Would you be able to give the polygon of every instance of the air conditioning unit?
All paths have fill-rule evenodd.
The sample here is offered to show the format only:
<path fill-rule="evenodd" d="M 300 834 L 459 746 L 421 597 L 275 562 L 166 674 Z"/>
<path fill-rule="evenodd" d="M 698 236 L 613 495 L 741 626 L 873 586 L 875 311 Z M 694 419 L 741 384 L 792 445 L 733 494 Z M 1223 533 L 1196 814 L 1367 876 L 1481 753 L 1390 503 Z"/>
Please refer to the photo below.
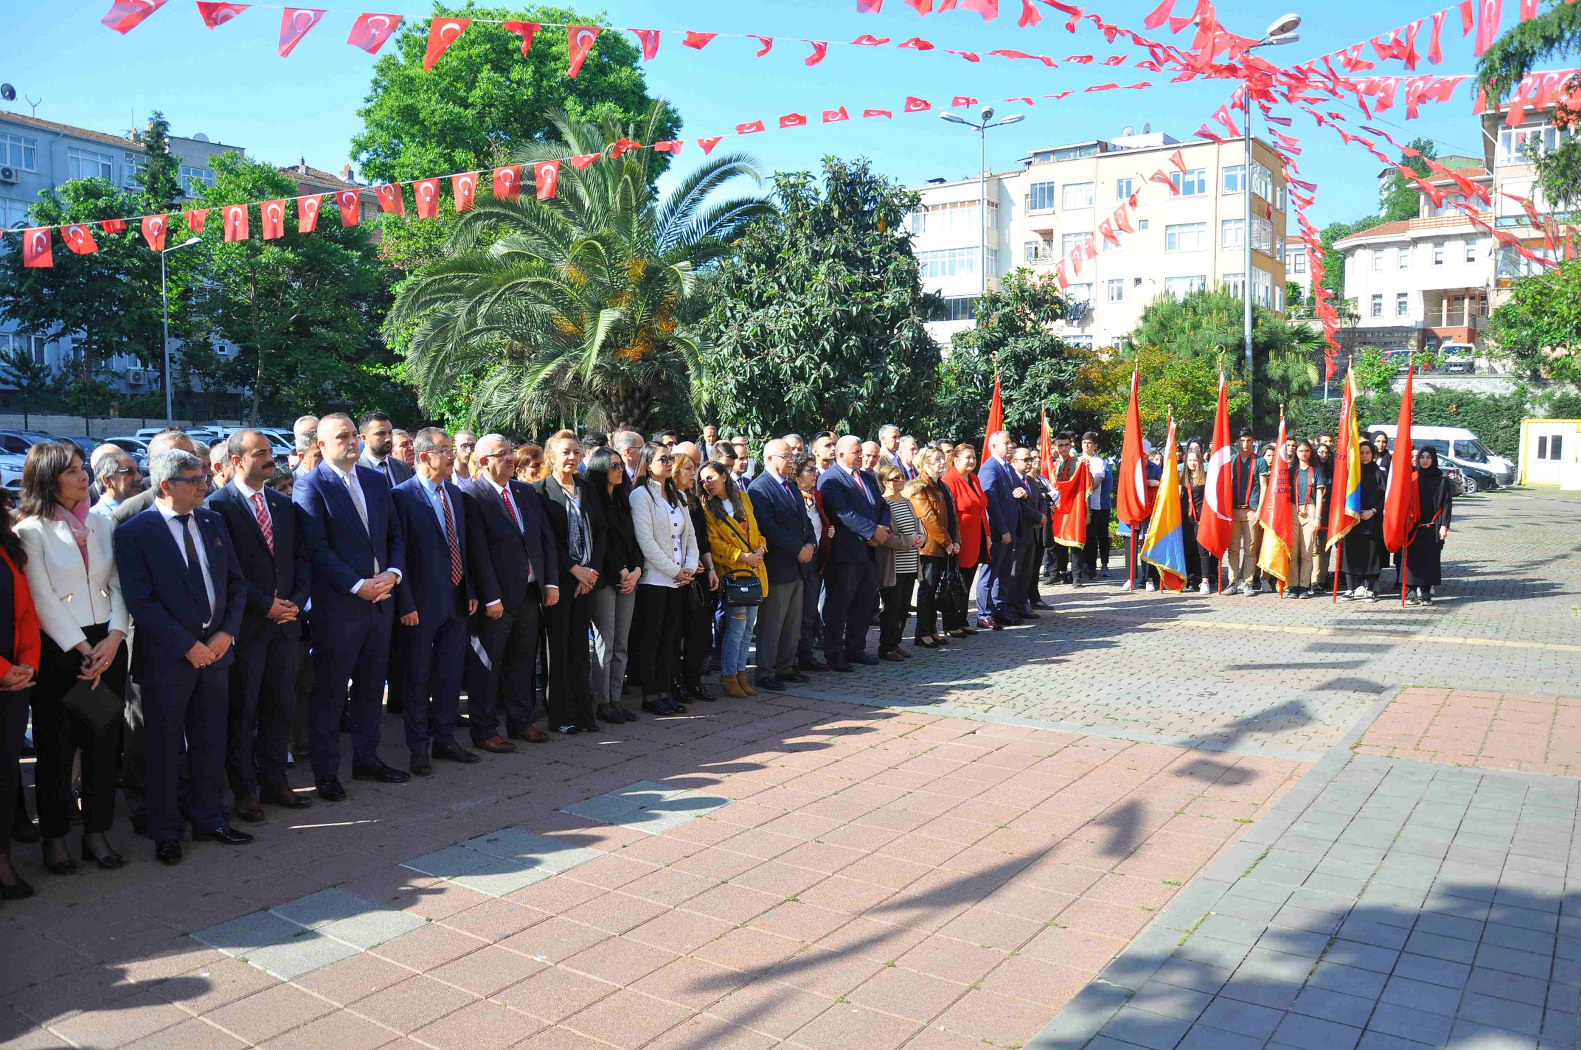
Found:
<path fill-rule="evenodd" d="M 15 168 L 8 166 L 0 166 L 0 183 L 9 184 L 16 184 L 19 180 L 19 173 Z"/>
<path fill-rule="evenodd" d="M 127 379 L 130 386 L 143 386 L 147 381 L 147 371 L 140 369 L 130 369 L 127 373 Z"/>

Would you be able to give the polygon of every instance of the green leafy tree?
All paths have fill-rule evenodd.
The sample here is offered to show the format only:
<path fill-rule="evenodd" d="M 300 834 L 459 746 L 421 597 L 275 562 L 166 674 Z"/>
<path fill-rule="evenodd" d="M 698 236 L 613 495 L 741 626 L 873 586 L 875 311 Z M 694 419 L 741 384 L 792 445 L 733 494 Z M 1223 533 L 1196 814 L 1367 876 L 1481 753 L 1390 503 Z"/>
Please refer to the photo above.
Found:
<path fill-rule="evenodd" d="M 850 162 L 826 156 L 821 178 L 805 171 L 775 176 L 775 196 L 781 215 L 752 226 L 720 268 L 712 308 L 701 326 L 710 346 L 705 353 L 709 396 L 723 413 L 718 422 L 758 435 L 787 430 L 813 431 L 828 428 L 865 435 L 887 421 L 906 426 L 925 419 L 931 407 L 939 364 L 939 349 L 924 326 L 940 299 L 923 291 L 909 237 L 900 231 L 906 214 L 918 205 L 919 196 L 874 172 L 866 159 Z"/>
<path fill-rule="evenodd" d="M 1380 221 L 1385 222 L 1409 219 L 1419 217 L 1421 192 L 1417 185 L 1396 171 L 1385 179 L 1380 189 Z M 1420 176 L 1426 176 L 1430 170 L 1425 159 L 1438 159 L 1437 145 L 1432 139 L 1416 138 L 1407 145 L 1422 156 L 1415 156 L 1402 152 L 1398 162 Z"/>
<path fill-rule="evenodd" d="M 1397 365 L 1388 359 L 1380 347 L 1363 347 L 1350 364 L 1351 373 L 1356 377 L 1358 396 L 1368 393 L 1376 395 L 1385 394 L 1391 390 L 1398 370 Z"/>
<path fill-rule="evenodd" d="M 0 352 L 0 380 L 17 390 L 20 397 L 24 420 L 24 429 L 30 429 L 29 408 L 29 399 L 52 388 L 53 372 L 49 366 L 35 357 L 30 346 L 13 343 L 9 349 Z"/>
<path fill-rule="evenodd" d="M 422 69 L 430 20 L 410 18 L 376 63 L 372 84 L 359 114 L 364 128 L 352 140 L 353 155 L 365 177 L 376 181 L 407 180 L 495 166 L 529 145 L 559 138 L 550 113 L 564 110 L 573 122 L 621 128 L 645 119 L 653 104 L 640 65 L 640 52 L 627 33 L 602 32 L 576 79 L 567 77 L 567 32 L 552 25 L 597 23 L 601 18 L 558 6 L 487 7 L 435 4 L 434 15 L 544 23 L 527 57 L 521 54 L 522 39 L 497 25 L 475 20 L 431 71 Z M 399 268 L 408 270 L 439 255 L 457 216 L 442 212 L 443 219 L 422 224 L 385 219 L 384 254 Z M 680 127 L 680 118 L 669 107 L 652 129 L 654 140 L 674 138 Z M 663 158 L 649 169 L 654 178 L 663 171 Z"/>
<path fill-rule="evenodd" d="M 1142 373 L 1138 399 L 1144 430 L 1156 440 L 1162 440 L 1169 412 L 1173 411 L 1179 436 L 1210 435 L 1217 405 L 1219 365 L 1213 356 L 1182 354 L 1166 345 L 1133 341 L 1128 348 L 1094 356 L 1083 366 L 1079 379 L 1082 392 L 1076 398 L 1076 410 L 1089 414 L 1102 428 L 1116 435 L 1124 431 L 1134 368 Z M 1247 400 L 1239 381 L 1231 380 L 1229 406 L 1232 413 L 1244 412 Z"/>
<path fill-rule="evenodd" d="M 662 198 L 653 188 L 653 150 L 636 150 L 602 159 L 581 171 L 565 166 L 554 199 L 481 202 L 448 237 L 443 254 L 400 285 L 387 328 L 404 335 L 407 369 L 427 410 L 456 412 L 456 394 L 465 394 L 467 418 L 486 426 L 509 429 L 580 420 L 591 408 L 593 421 L 606 425 L 627 421 L 645 429 L 659 405 L 688 397 L 704 344 L 683 313 L 697 291 L 697 272 L 722 257 L 739 228 L 771 211 L 761 196 L 718 199 L 715 193 L 741 177 L 756 178 L 756 168 L 743 154 L 715 155 L 685 174 Z M 563 113 L 553 115 L 564 141 L 528 146 L 515 156 L 525 163 L 547 156 L 599 152 L 620 130 L 613 124 L 576 123 Z M 639 130 L 654 135 L 669 117 L 665 105 L 654 103 Z"/>
<path fill-rule="evenodd" d="M 138 181 L 142 188 L 146 205 L 143 210 L 148 213 L 168 213 L 173 211 L 182 196 L 182 187 L 179 176 L 180 161 L 169 149 L 169 123 L 161 111 L 155 110 L 152 115 L 140 140 L 145 152 L 146 166 L 139 172 Z"/>
<path fill-rule="evenodd" d="M 1581 52 L 1581 9 L 1572 3 L 1552 2 L 1534 18 L 1523 21 L 1502 35 L 1480 58 L 1478 66 L 1478 85 L 1487 95 L 1490 111 L 1515 93 L 1524 75 Z M 1581 203 L 1581 140 L 1570 134 L 1555 148 L 1533 156 L 1538 183 L 1556 207 L 1569 208 Z M 1581 110 L 1561 103 L 1552 114 L 1555 124 L 1573 131 Z M 1581 85 L 1581 78 L 1570 77 L 1565 87 L 1571 91 Z"/>
<path fill-rule="evenodd" d="M 1523 278 L 1514 283 L 1510 299 L 1493 311 L 1489 332 L 1502 354 L 1527 373 L 1558 381 L 1581 382 L 1581 262 L 1569 262 L 1539 274 Z"/>

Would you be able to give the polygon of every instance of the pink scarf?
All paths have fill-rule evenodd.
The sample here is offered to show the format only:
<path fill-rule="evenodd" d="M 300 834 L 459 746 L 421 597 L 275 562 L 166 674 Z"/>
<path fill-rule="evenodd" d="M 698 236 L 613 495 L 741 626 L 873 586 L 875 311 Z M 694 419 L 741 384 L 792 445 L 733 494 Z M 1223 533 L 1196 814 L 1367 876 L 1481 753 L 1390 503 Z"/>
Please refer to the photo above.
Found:
<path fill-rule="evenodd" d="M 90 533 L 87 523 L 88 515 L 91 510 L 89 499 L 82 499 L 72 511 L 56 503 L 52 516 L 55 520 L 66 523 L 69 527 L 83 560 L 85 569 L 89 567 L 88 545 Z"/>

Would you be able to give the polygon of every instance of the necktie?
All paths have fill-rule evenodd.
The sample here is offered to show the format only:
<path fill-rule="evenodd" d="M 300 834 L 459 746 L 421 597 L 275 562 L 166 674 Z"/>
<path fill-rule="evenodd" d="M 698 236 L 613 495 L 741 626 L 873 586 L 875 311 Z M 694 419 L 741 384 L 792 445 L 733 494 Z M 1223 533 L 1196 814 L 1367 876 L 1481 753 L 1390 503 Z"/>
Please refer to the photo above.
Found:
<path fill-rule="evenodd" d="M 390 464 L 390 460 L 388 457 L 381 463 L 381 467 L 389 484 L 393 487 L 395 483 L 393 477 L 393 470 Z"/>
<path fill-rule="evenodd" d="M 444 517 L 450 556 L 451 580 L 452 585 L 459 585 L 462 579 L 462 561 L 456 534 L 455 523 L 451 507 L 443 483 L 439 487 L 439 495 Z"/>
<path fill-rule="evenodd" d="M 271 518 L 267 509 L 262 492 L 255 492 L 252 497 L 255 515 L 266 543 L 272 554 L 275 549 Z"/>
<path fill-rule="evenodd" d="M 354 476 L 348 473 L 344 478 L 344 482 L 366 532 L 371 534 L 367 509 L 362 491 Z"/>
<path fill-rule="evenodd" d="M 198 589 L 198 595 L 203 608 L 202 621 L 206 626 L 213 611 L 207 596 L 207 583 L 202 576 L 202 565 L 190 526 L 191 514 L 176 515 L 175 519 L 180 525 L 184 542 L 185 556 L 189 572 L 196 572 L 203 586 Z"/>
<path fill-rule="evenodd" d="M 513 523 L 517 528 L 519 532 L 522 531 L 522 525 L 516 509 L 512 495 L 508 489 L 500 491 L 501 498 Z"/>

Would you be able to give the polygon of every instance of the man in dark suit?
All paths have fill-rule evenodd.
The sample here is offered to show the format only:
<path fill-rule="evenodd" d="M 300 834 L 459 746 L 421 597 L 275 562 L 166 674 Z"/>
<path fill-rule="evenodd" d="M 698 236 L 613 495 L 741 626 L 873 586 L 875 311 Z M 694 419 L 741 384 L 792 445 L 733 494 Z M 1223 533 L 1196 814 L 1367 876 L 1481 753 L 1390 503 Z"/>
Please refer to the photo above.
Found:
<path fill-rule="evenodd" d="M 982 566 L 977 585 L 977 599 L 980 629 L 994 629 L 1022 622 L 1012 611 L 1012 583 L 1016 554 L 1015 541 L 1020 519 L 1019 501 L 1028 495 L 1007 458 L 1011 443 L 1007 432 L 1001 431 L 989 436 L 990 455 L 979 470 L 979 478 L 987 500 L 990 534 L 989 560 Z"/>
<path fill-rule="evenodd" d="M 547 742 L 548 734 L 533 724 L 536 690 L 536 666 L 542 606 L 555 606 L 561 597 L 554 535 L 538 494 L 530 486 L 514 480 L 514 462 L 509 442 L 499 434 L 488 434 L 479 439 L 475 449 L 479 473 L 460 488 L 473 498 L 486 556 L 478 560 L 487 577 L 479 588 L 500 596 L 500 602 L 481 608 L 472 623 L 477 645 L 468 647 L 465 676 L 471 734 L 475 746 L 494 753 L 515 749 L 498 731 L 498 708 L 504 703 L 506 736 L 534 743 Z"/>
<path fill-rule="evenodd" d="M 849 672 L 851 663 L 876 664 L 878 659 L 865 651 L 867 633 L 877 608 L 879 581 L 876 548 L 888 539 L 891 515 L 875 477 L 859 468 L 863 444 L 858 437 L 847 435 L 836 442 L 835 463 L 821 474 L 817 489 L 823 495 L 824 509 L 835 529 L 825 579 L 825 657 L 831 670 Z"/>
<path fill-rule="evenodd" d="M 566 735 L 599 730 L 591 691 L 588 646 L 592 604 L 591 593 L 598 580 L 597 566 L 602 564 L 604 521 L 590 484 L 577 471 L 581 461 L 581 445 L 573 431 L 559 431 L 546 441 L 544 451 L 549 474 L 532 486 L 542 499 L 555 539 L 556 574 L 563 586 L 559 601 L 544 610 L 549 646 L 549 679 L 546 697 L 550 729 Z"/>
<path fill-rule="evenodd" d="M 251 822 L 263 820 L 262 801 L 290 809 L 307 807 L 311 801 L 292 792 L 285 776 L 291 716 L 295 708 L 302 612 L 308 601 L 311 570 L 290 499 L 267 484 L 277 471 L 271 444 L 263 434 L 249 428 L 232 433 L 225 444 L 233 470 L 233 480 L 207 499 L 207 506 L 224 520 L 233 544 L 233 554 L 245 580 L 245 609 L 230 676 L 230 707 L 226 769 L 238 818 Z"/>
<path fill-rule="evenodd" d="M 474 530 L 472 500 L 450 481 L 455 451 L 447 432 L 430 426 L 414 435 L 418 474 L 395 488 L 390 496 L 406 543 L 407 569 L 394 593 L 398 621 L 395 656 L 402 663 L 402 707 L 411 772 L 422 777 L 432 775 L 431 757 L 469 764 L 478 762 L 480 757 L 455 742 L 468 617 L 476 611 L 482 598 L 487 605 L 500 605 L 498 594 L 480 595 L 476 589 L 476 573 L 469 573 L 469 532 Z"/>
<path fill-rule="evenodd" d="M 796 668 L 797 649 L 800 638 L 804 588 L 802 566 L 811 562 L 817 550 L 817 538 L 806 513 L 803 498 L 790 475 L 790 447 L 784 440 L 774 439 L 764 444 L 764 468 L 748 487 L 755 519 L 765 539 L 768 591 L 759 609 L 756 688 L 783 692 L 786 682 L 805 683 L 811 680 Z"/>
<path fill-rule="evenodd" d="M 408 780 L 410 775 L 383 762 L 378 755 L 380 702 L 391 637 L 392 594 L 405 569 L 404 539 L 382 474 L 358 465 L 358 435 L 350 416 L 338 412 L 320 419 L 317 435 L 324 461 L 294 483 L 293 496 L 312 569 L 312 600 L 314 682 L 309 711 L 310 754 L 318 793 L 327 801 L 342 801 L 347 796 L 339 779 L 340 758 L 339 725 L 350 692 L 353 779 L 398 783 Z"/>
<path fill-rule="evenodd" d="M 235 660 L 232 648 L 243 618 L 246 588 L 224 520 L 202 507 L 206 484 L 201 460 L 184 450 L 166 450 L 151 460 L 152 484 L 159 494 L 155 505 L 113 533 L 117 566 L 126 607 L 140 628 L 133 672 L 139 679 L 149 752 L 144 779 L 148 805 L 147 830 L 156 843 L 156 858 L 169 866 L 180 862 L 184 822 L 179 808 L 180 762 L 185 747 L 190 777 L 188 800 L 194 840 L 236 845 L 252 842 L 252 836 L 231 829 L 223 813 L 229 666 Z"/>
<path fill-rule="evenodd" d="M 1049 502 L 1042 479 L 1037 475 L 1036 453 L 1033 448 L 1022 446 L 1011 453 L 1011 465 L 1018 483 L 1027 495 L 1017 501 L 1017 528 L 1014 542 L 1016 557 L 1012 567 L 1012 587 L 1010 601 L 1012 612 L 1022 618 L 1039 619 L 1040 615 L 1034 607 L 1034 599 L 1042 605 L 1037 589 L 1037 570 L 1043 551 L 1040 535 L 1048 519 Z"/>
<path fill-rule="evenodd" d="M 365 414 L 357 421 L 363 444 L 363 453 L 359 460 L 360 465 L 381 473 L 392 490 L 398 485 L 410 479 L 414 473 L 413 467 L 394 455 L 394 428 L 390 417 L 383 412 L 374 411 Z M 387 704 L 390 714 L 401 713 L 402 683 L 402 659 L 394 643 L 399 633 L 397 629 L 393 635 L 387 672 L 388 688 Z"/>

